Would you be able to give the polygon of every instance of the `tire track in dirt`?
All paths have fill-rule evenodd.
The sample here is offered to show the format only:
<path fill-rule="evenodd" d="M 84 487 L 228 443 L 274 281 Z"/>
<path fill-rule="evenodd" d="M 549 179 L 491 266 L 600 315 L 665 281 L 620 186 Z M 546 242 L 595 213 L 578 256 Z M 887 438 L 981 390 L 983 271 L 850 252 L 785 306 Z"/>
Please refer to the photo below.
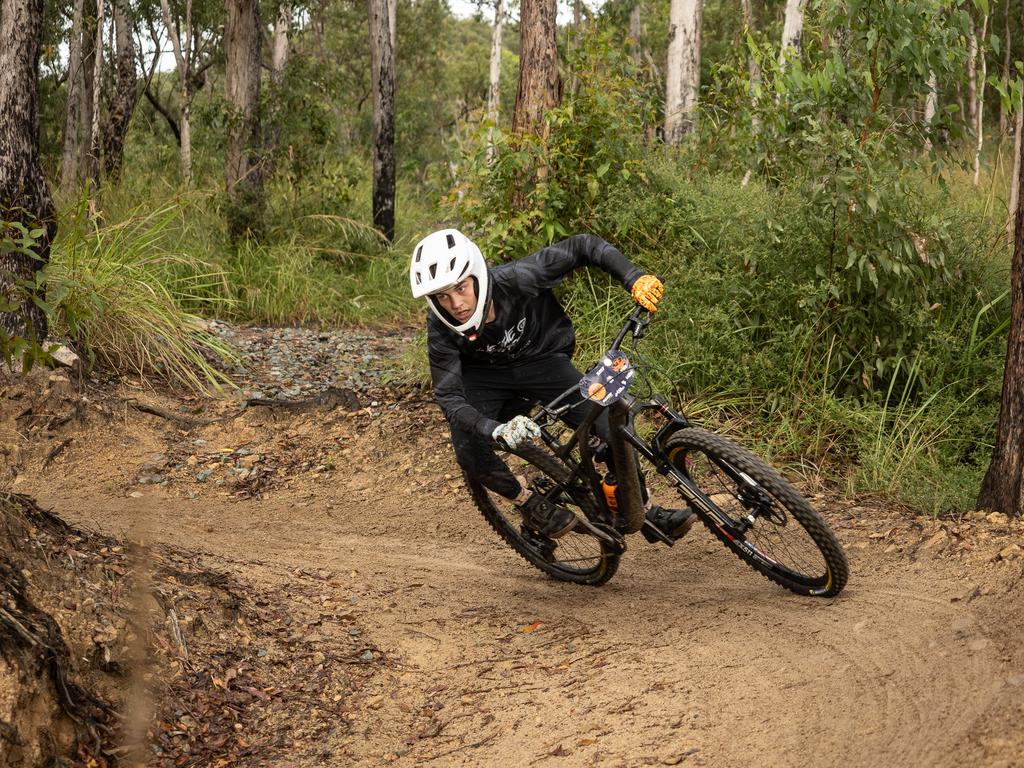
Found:
<path fill-rule="evenodd" d="M 971 606 L 949 601 L 960 585 L 910 563 L 890 562 L 860 550 L 853 559 L 851 585 L 837 601 L 803 599 L 770 585 L 701 531 L 669 551 L 634 539 L 616 578 L 602 589 L 577 588 L 548 580 L 505 548 L 463 498 L 433 510 L 386 495 L 371 506 L 346 500 L 344 489 L 324 489 L 320 504 L 300 508 L 286 495 L 270 502 L 187 501 L 155 491 L 141 499 L 76 497 L 39 486 L 29 490 L 73 521 L 116 531 L 144 513 L 159 540 L 209 552 L 249 578 L 288 580 L 297 568 L 325 568 L 339 574 L 371 636 L 389 662 L 356 715 L 353 749 L 362 766 L 379 764 L 624 766 L 666 764 L 813 766 L 826 764 L 911 766 L 959 764 L 954 748 L 1000 692 L 1005 673 Z"/>

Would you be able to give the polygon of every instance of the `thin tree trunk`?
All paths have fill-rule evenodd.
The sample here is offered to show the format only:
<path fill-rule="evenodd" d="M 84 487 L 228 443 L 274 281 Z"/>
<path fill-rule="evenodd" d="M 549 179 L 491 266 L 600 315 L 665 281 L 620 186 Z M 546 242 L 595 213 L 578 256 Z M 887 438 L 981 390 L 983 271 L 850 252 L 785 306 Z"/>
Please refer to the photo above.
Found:
<path fill-rule="evenodd" d="M 289 56 L 289 35 L 291 23 L 292 7 L 287 3 L 282 3 L 279 8 L 271 39 L 270 84 L 269 93 L 269 110 L 265 140 L 266 174 L 267 178 L 273 175 L 276 162 L 276 154 L 279 146 L 281 133 L 282 100 L 285 71 Z"/>
<path fill-rule="evenodd" d="M 494 139 L 494 132 L 499 120 L 500 110 L 500 77 L 504 12 L 503 0 L 495 0 L 495 14 L 492 32 L 489 69 L 489 84 L 487 113 L 490 124 L 488 131 L 488 145 L 487 156 L 488 162 L 492 161 L 495 154 Z"/>
<path fill-rule="evenodd" d="M 120 176 L 125 138 L 139 95 L 138 81 L 135 63 L 134 39 L 127 0 L 115 0 L 113 7 L 114 22 L 116 30 L 116 64 L 114 92 L 111 101 L 109 118 L 104 147 L 105 175 L 111 179 L 116 179 Z"/>
<path fill-rule="evenodd" d="M 67 82 L 67 97 L 63 143 L 60 189 L 61 196 L 68 199 L 78 185 L 79 171 L 79 153 L 81 125 L 80 92 L 82 85 L 82 45 L 84 0 L 75 0 L 72 28 L 69 40 L 69 66 Z"/>
<path fill-rule="evenodd" d="M 581 0 L 573 0 L 573 21 L 571 30 L 568 37 L 568 45 L 570 54 L 574 54 L 579 47 L 579 42 L 582 31 L 582 4 Z M 579 79 L 576 73 L 575 68 L 570 73 L 569 92 L 574 95 L 579 92 Z"/>
<path fill-rule="evenodd" d="M 80 125 L 78 170 L 79 182 L 83 182 L 91 176 L 91 170 L 89 153 L 92 143 L 92 131 L 94 111 L 94 101 L 96 70 L 96 42 L 97 36 L 95 12 L 95 4 L 90 11 L 89 0 L 86 0 L 83 13 L 82 64 L 82 86 L 79 90 Z"/>
<path fill-rule="evenodd" d="M 179 82 L 180 101 L 178 131 L 180 148 L 179 153 L 182 182 L 186 187 L 191 184 L 191 165 L 190 110 L 192 98 L 191 71 L 192 25 L 191 20 L 192 0 L 186 0 L 185 41 L 182 41 L 179 29 L 172 17 L 168 0 L 160 0 L 165 26 L 172 45 Z"/>
<path fill-rule="evenodd" d="M 0 302 L 14 304 L 13 311 L 0 311 L 0 340 L 14 336 L 43 341 L 48 333 L 47 314 L 32 300 L 31 289 L 18 288 L 18 284 L 35 285 L 35 274 L 49 262 L 51 242 L 56 233 L 55 209 L 39 160 L 38 136 L 39 104 L 38 71 L 43 29 L 43 0 L 0 0 L 0 149 L 0 221 L 21 222 L 28 230 L 41 229 L 42 233 L 34 243 L 35 258 L 14 250 L 0 253 Z M 11 237 L 18 237 L 18 232 L 10 232 Z M 7 236 L 7 232 L 0 231 L 0 237 Z"/>
<path fill-rule="evenodd" d="M 263 206 L 263 171 L 258 154 L 262 145 L 258 108 L 261 76 L 260 59 L 262 37 L 258 4 L 257 0 L 226 0 L 227 17 L 224 31 L 226 90 L 228 109 L 227 145 L 225 155 L 225 177 L 229 203 L 227 213 L 229 234 L 234 242 L 248 235 L 257 235 L 261 229 Z"/>
<path fill-rule="evenodd" d="M 753 54 L 748 49 L 746 56 L 750 87 L 750 95 L 752 110 L 752 121 L 751 128 L 754 135 L 760 134 L 762 127 L 762 122 L 757 110 L 756 93 L 761 81 L 762 74 L 759 63 Z M 754 28 L 753 13 L 750 0 L 741 0 L 741 8 L 744 38 L 742 43 L 743 47 L 747 49 L 747 36 L 753 33 Z M 748 168 L 743 177 L 741 183 L 742 188 L 747 186 L 753 174 L 753 169 Z"/>
<path fill-rule="evenodd" d="M 925 142 L 925 151 L 930 152 L 933 145 L 933 124 L 934 117 L 937 111 L 938 97 L 938 88 L 937 77 L 934 71 L 931 71 L 927 81 L 929 90 L 925 100 L 924 118 Z"/>
<path fill-rule="evenodd" d="M 786 0 L 783 30 L 780 44 L 779 61 L 780 67 L 784 69 L 788 58 L 799 57 L 802 49 L 802 33 L 805 9 L 807 0 Z"/>
<path fill-rule="evenodd" d="M 668 57 L 666 72 L 665 141 L 669 146 L 678 146 L 684 137 L 696 130 L 700 82 L 701 35 L 703 0 L 672 0 L 670 10 Z"/>
<path fill-rule="evenodd" d="M 389 242 L 393 241 L 395 232 L 395 195 L 396 173 L 394 113 L 395 109 L 395 76 L 391 29 L 390 8 L 391 3 L 386 0 L 368 0 L 372 87 L 373 91 L 373 116 L 374 132 L 372 210 L 374 226 L 381 231 Z"/>
<path fill-rule="evenodd" d="M 978 88 L 978 101 L 975 112 L 975 121 L 976 144 L 974 160 L 974 173 L 973 182 L 976 187 L 979 183 L 980 177 L 981 156 L 983 147 L 984 98 L 987 75 L 987 59 L 985 53 L 984 41 L 986 40 L 989 15 L 985 14 L 980 39 L 982 43 L 978 48 L 981 69 L 980 76 L 980 84 Z"/>
<path fill-rule="evenodd" d="M 1020 177 L 1021 169 L 1022 135 L 1024 131 L 1024 98 L 1017 103 L 1015 125 L 1014 148 L 1014 164 L 1010 187 L 1010 193 L 1008 207 L 1007 235 L 1009 241 L 1013 242 L 1015 225 L 1019 203 L 1019 196 L 1020 186 L 1014 181 Z"/>
<path fill-rule="evenodd" d="M 641 0 L 636 0 L 631 10 L 629 20 L 628 37 L 632 42 L 631 46 L 633 60 L 640 64 L 643 58 L 641 42 L 642 26 L 642 9 Z"/>
<path fill-rule="evenodd" d="M 1003 58 L 1001 76 L 1001 84 L 1004 92 L 1008 90 L 1011 62 L 1011 42 L 1010 19 L 1012 11 L 1013 0 L 1007 0 L 1004 22 Z M 999 122 L 999 132 L 1000 142 L 1007 132 L 1008 123 L 1007 112 L 1003 99 L 1000 99 Z"/>
<path fill-rule="evenodd" d="M 513 116 L 513 132 L 520 135 L 530 134 L 540 135 L 544 128 L 544 113 L 560 104 L 561 93 L 556 42 L 556 3 L 552 0 L 522 0 L 520 22 L 521 41 L 520 46 L 520 63 L 517 93 Z"/>
<path fill-rule="evenodd" d="M 1011 266 L 1011 319 L 996 439 L 991 462 L 982 483 L 977 503 L 978 509 L 990 509 L 1013 515 L 1024 515 L 1024 212 L 1019 205 L 1024 199 L 1019 190 L 1024 181 L 1024 165 L 1018 151 L 1018 174 L 1014 182 L 1018 189 L 1014 236 L 1014 248 Z"/>
<path fill-rule="evenodd" d="M 100 130 L 101 115 L 100 100 L 102 89 L 103 59 L 103 35 L 105 11 L 105 5 L 104 0 L 97 0 L 97 15 L 95 40 L 93 89 L 92 98 L 92 116 L 88 157 L 89 197 L 89 210 L 90 216 L 96 216 L 96 197 L 98 193 L 100 182 L 100 154 L 102 140 Z"/>
<path fill-rule="evenodd" d="M 968 120 L 971 131 L 975 129 L 977 121 L 977 87 L 978 83 L 977 76 L 978 44 L 977 32 L 973 16 L 969 15 L 969 26 L 967 72 L 967 84 Z"/>

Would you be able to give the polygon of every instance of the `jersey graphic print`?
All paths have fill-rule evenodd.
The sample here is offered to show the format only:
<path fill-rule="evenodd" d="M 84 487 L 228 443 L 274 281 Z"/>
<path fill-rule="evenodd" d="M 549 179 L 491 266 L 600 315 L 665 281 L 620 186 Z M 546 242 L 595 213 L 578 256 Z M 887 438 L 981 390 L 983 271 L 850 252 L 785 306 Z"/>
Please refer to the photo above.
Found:
<path fill-rule="evenodd" d="M 523 337 L 527 318 L 523 317 L 514 327 L 506 330 L 501 341 L 495 344 L 488 345 L 484 350 L 486 353 L 507 352 L 515 348 Z"/>

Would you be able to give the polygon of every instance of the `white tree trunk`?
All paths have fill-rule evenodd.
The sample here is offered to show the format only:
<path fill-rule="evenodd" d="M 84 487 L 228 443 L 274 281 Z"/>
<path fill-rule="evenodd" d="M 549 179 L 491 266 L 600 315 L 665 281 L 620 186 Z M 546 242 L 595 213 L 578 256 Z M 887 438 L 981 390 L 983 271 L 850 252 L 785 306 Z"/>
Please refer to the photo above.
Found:
<path fill-rule="evenodd" d="M 640 40 L 641 36 L 641 1 L 637 0 L 630 12 L 628 36 L 633 42 L 633 57 L 637 62 L 641 61 L 642 56 Z"/>
<path fill-rule="evenodd" d="M 974 175 L 973 182 L 975 186 L 979 185 L 981 158 L 983 147 L 984 94 L 987 76 L 987 63 L 984 44 L 986 39 L 989 17 L 986 13 L 983 22 L 980 43 L 977 48 L 981 68 L 980 75 L 980 84 L 977 90 L 977 104 L 975 110 L 975 129 L 977 138 L 974 161 Z"/>
<path fill-rule="evenodd" d="M 79 105 L 82 74 L 82 47 L 81 43 L 83 24 L 84 0 L 76 0 L 74 7 L 72 28 L 69 45 L 69 67 L 67 81 L 67 98 L 62 159 L 60 190 L 62 196 L 67 197 L 73 193 L 78 182 L 79 172 L 79 140 L 81 116 Z"/>
<path fill-rule="evenodd" d="M 1007 233 L 1010 242 L 1013 243 L 1015 232 L 1015 221 L 1019 200 L 1019 177 L 1020 173 L 1022 133 L 1024 133 L 1024 98 L 1017 105 L 1015 125 L 1014 160 L 1013 173 L 1010 182 L 1010 197 L 1008 205 Z"/>
<path fill-rule="evenodd" d="M 931 152 L 932 146 L 932 122 L 939 107 L 939 81 L 934 72 L 928 72 L 928 95 L 924 97 L 924 152 Z"/>
<path fill-rule="evenodd" d="M 972 130 L 976 127 L 977 114 L 977 76 L 978 42 L 977 33 L 973 17 L 970 17 L 970 30 L 968 40 L 967 81 L 967 104 L 969 125 Z"/>
<path fill-rule="evenodd" d="M 678 146 L 682 139 L 696 129 L 700 82 L 701 34 L 703 0 L 671 0 L 669 31 L 668 57 L 666 75 L 665 126 L 665 142 L 671 146 Z"/>
<path fill-rule="evenodd" d="M 491 126 L 488 130 L 488 143 L 487 158 L 489 162 L 494 158 L 495 150 L 493 141 L 494 131 L 499 119 L 500 101 L 500 76 L 504 11 L 503 0 L 495 0 L 495 12 L 491 43 L 490 58 L 487 115 Z"/>
<path fill-rule="evenodd" d="M 393 63 L 397 56 L 397 0 L 387 0 L 388 10 L 388 15 L 390 39 Z"/>
<path fill-rule="evenodd" d="M 760 134 L 762 127 L 761 120 L 756 110 L 755 94 L 761 82 L 762 75 L 759 63 L 753 54 L 747 50 L 747 64 L 750 83 L 750 91 L 751 103 L 754 108 L 752 120 L 752 130 L 755 135 Z M 750 0 L 741 0 L 741 9 L 744 32 L 744 48 L 746 48 L 746 36 L 753 32 L 753 14 Z M 747 186 L 752 176 L 753 170 L 748 167 L 741 182 L 742 187 Z"/>
<path fill-rule="evenodd" d="M 95 215 L 95 192 L 99 184 L 100 170 L 100 149 L 101 145 L 100 124 L 101 119 L 100 96 L 102 89 L 103 57 L 103 33 L 105 9 L 104 0 L 97 0 L 97 22 L 96 26 L 94 76 L 92 111 L 92 122 L 90 132 L 89 155 L 89 177 L 91 181 L 89 209 L 91 215 Z"/>
<path fill-rule="evenodd" d="M 190 104 L 191 106 L 190 65 L 192 36 L 191 23 L 192 0 L 186 0 L 186 17 L 185 30 L 186 38 L 183 45 L 179 31 L 172 18 L 168 0 L 161 0 L 161 7 L 167 32 L 172 44 L 178 74 L 181 106 L 179 115 L 180 145 L 180 161 L 182 181 L 187 187 L 191 182 Z"/>
<path fill-rule="evenodd" d="M 1001 84 L 1004 91 L 1008 89 L 1011 63 L 1011 39 L 1010 22 L 1013 0 L 1007 0 L 1007 5 L 1004 24 L 1003 58 L 1001 76 Z M 1008 125 L 1007 112 L 1003 99 L 1000 99 L 999 124 L 999 137 L 1000 143 L 1006 134 Z"/>
<path fill-rule="evenodd" d="M 786 0 L 784 23 L 780 47 L 779 59 L 780 67 L 785 68 L 787 58 L 794 57 L 799 57 L 802 47 L 802 32 L 805 6 L 808 0 Z"/>
<path fill-rule="evenodd" d="M 282 3 L 279 8 L 278 14 L 273 28 L 271 54 L 271 81 L 274 87 L 279 87 L 283 79 L 283 75 L 289 56 L 289 38 L 292 9 L 290 3 Z"/>

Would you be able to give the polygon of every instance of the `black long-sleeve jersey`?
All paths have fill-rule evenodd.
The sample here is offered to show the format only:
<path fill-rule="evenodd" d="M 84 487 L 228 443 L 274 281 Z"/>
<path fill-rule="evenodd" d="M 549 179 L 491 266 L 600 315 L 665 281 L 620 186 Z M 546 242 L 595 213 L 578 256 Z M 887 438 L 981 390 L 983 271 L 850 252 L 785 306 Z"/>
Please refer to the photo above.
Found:
<path fill-rule="evenodd" d="M 476 367 L 509 367 L 560 353 L 572 356 L 575 346 L 575 329 L 552 291 L 571 271 L 583 266 L 597 266 L 619 280 L 628 291 L 643 273 L 611 244 L 594 235 L 582 234 L 568 238 L 521 259 L 488 269 L 495 320 L 485 324 L 475 339 L 471 340 L 454 332 L 431 312 L 428 316 L 428 353 L 435 397 L 449 422 L 488 438 L 500 423 L 482 415 L 466 400 L 462 371 Z"/>

